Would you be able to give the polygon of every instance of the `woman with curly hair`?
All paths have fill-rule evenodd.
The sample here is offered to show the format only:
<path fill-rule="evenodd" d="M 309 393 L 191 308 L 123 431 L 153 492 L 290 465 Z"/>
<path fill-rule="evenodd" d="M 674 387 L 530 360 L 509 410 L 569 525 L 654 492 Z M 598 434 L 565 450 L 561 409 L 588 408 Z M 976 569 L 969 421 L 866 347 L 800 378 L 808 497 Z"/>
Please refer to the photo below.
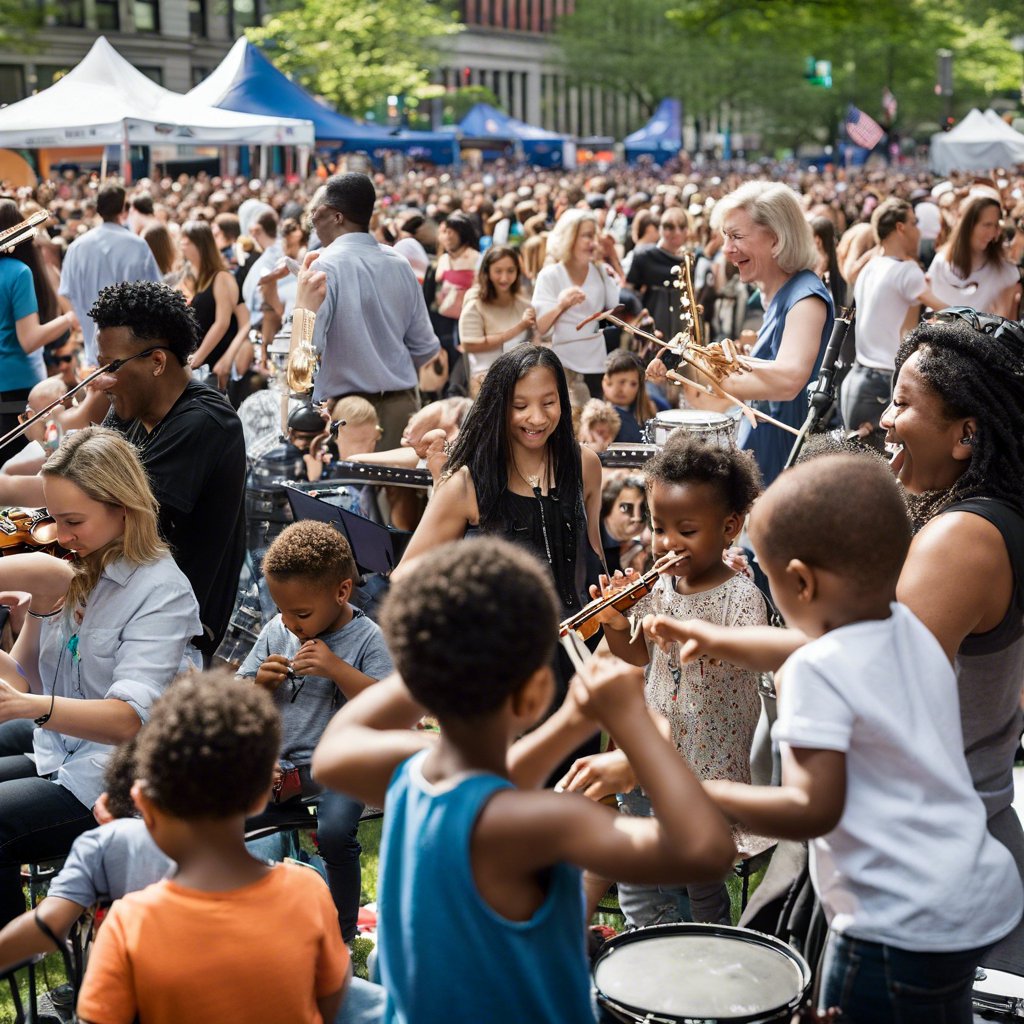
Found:
<path fill-rule="evenodd" d="M 115 745 L 134 735 L 147 718 L 152 704 L 179 672 L 200 661 L 190 642 L 201 630 L 197 604 L 191 587 L 158 534 L 156 503 L 135 449 L 114 431 L 94 426 L 67 437 L 41 469 L 47 508 L 57 523 L 57 541 L 76 556 L 72 564 L 45 554 L 14 555 L 0 560 L 0 590 L 28 593 L 28 617 L 10 656 L 0 655 L 0 880 L 0 922 L 9 921 L 25 910 L 19 875 L 19 865 L 65 854 L 76 836 L 95 824 L 90 810 L 103 788 L 103 768 Z"/>

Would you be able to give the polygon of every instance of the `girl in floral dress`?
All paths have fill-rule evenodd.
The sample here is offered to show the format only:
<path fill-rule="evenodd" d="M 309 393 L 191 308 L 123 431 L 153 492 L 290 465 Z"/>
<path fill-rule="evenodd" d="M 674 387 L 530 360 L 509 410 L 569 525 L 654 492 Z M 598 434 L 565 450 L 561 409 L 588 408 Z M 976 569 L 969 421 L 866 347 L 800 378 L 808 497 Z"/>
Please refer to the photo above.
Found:
<path fill-rule="evenodd" d="M 646 666 L 646 702 L 668 720 L 676 747 L 699 778 L 750 782 L 750 750 L 761 709 L 757 673 L 705 658 L 682 664 L 677 643 L 664 650 L 646 640 L 638 625 L 646 615 L 668 615 L 681 620 L 696 618 L 725 625 L 766 625 L 769 611 L 762 593 L 746 575 L 733 571 L 722 556 L 739 534 L 745 517 L 762 486 L 754 458 L 742 450 L 712 446 L 692 435 L 677 433 L 645 466 L 656 560 L 672 552 L 683 557 L 665 569 L 651 593 L 634 606 L 628 619 L 615 611 L 603 614 L 606 639 L 612 651 L 632 663 Z M 730 924 L 730 903 L 724 881 L 678 888 L 619 885 L 620 904 L 630 925 L 641 926 L 685 919 Z M 625 813 L 650 814 L 650 803 L 639 789 L 620 795 L 620 807 Z M 607 581 L 609 590 L 628 580 L 628 576 Z"/>

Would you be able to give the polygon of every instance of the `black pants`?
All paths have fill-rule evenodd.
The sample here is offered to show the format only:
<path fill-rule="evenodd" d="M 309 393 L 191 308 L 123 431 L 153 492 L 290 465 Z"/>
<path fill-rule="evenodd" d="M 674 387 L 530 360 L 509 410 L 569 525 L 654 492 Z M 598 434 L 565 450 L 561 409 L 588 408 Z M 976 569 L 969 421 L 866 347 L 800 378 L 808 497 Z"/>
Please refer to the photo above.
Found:
<path fill-rule="evenodd" d="M 37 776 L 34 763 L 24 753 L 31 749 L 32 723 L 19 720 L 0 724 L 0 925 L 8 923 L 26 910 L 20 877 L 20 865 L 65 856 L 76 837 L 97 824 L 89 809 L 62 786 Z"/>

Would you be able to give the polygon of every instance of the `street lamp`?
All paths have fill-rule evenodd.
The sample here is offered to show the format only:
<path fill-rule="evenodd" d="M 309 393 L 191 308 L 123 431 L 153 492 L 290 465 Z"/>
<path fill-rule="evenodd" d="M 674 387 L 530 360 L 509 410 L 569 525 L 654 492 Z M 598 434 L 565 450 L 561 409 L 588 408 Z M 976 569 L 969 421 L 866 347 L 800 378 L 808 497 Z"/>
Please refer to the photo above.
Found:
<path fill-rule="evenodd" d="M 1012 49 L 1024 58 L 1024 35 L 1017 35 L 1011 38 L 1010 43 Z M 1024 102 L 1024 74 L 1022 74 L 1022 82 L 1020 92 L 1022 102 Z"/>

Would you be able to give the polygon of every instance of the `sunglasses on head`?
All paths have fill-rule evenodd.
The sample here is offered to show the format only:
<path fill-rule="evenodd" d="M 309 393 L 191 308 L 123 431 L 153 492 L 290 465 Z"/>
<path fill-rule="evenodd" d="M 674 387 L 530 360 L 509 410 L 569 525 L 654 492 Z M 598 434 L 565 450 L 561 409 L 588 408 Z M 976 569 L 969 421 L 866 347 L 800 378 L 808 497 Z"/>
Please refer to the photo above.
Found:
<path fill-rule="evenodd" d="M 950 306 L 933 314 L 929 319 L 933 322 L 942 322 L 949 323 L 964 322 L 974 330 L 992 337 L 1010 340 L 1024 350 L 1024 327 L 1019 323 L 994 314 L 985 313 L 968 306 Z"/>

